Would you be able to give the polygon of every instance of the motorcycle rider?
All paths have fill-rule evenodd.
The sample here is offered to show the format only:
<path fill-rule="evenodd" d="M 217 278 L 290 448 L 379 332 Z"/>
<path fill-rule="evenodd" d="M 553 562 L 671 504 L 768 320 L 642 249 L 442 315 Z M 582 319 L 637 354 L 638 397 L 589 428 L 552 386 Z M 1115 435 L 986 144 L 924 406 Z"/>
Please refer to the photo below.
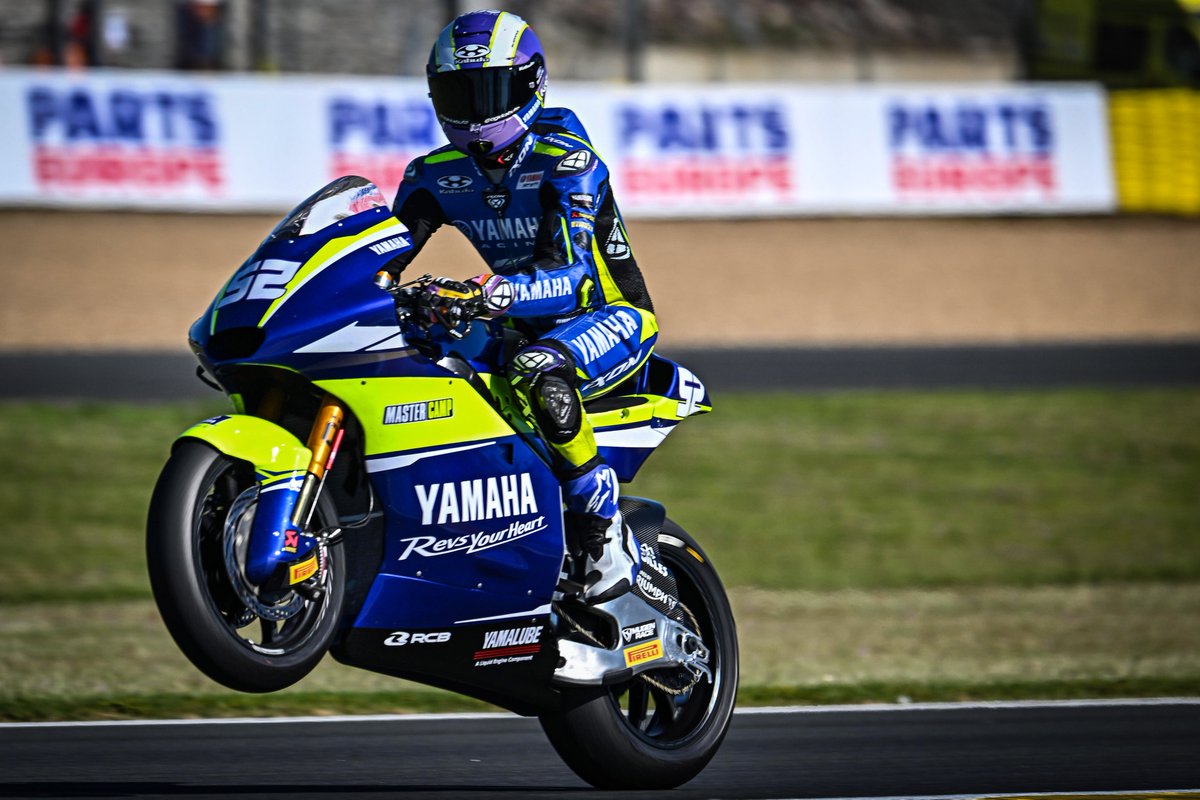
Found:
<path fill-rule="evenodd" d="M 483 308 L 489 317 L 501 317 L 528 339 L 506 367 L 516 395 L 556 458 L 556 470 L 564 488 L 568 534 L 577 550 L 586 553 L 584 598 L 599 603 L 630 590 L 641 562 L 638 547 L 618 508 L 619 485 L 614 470 L 601 459 L 582 401 L 610 390 L 643 367 L 657 338 L 654 310 L 613 198 L 608 171 L 572 110 L 543 107 L 547 80 L 543 48 L 530 26 L 518 16 L 502 11 L 478 11 L 460 15 L 437 37 L 426 69 L 433 108 L 450 144 L 409 163 L 392 210 L 411 232 L 414 246 L 388 265 L 395 277 L 409 264 L 435 230 L 449 222 L 468 238 L 493 271 L 461 282 L 439 277 L 426 289 L 433 312 L 453 321 Z"/>

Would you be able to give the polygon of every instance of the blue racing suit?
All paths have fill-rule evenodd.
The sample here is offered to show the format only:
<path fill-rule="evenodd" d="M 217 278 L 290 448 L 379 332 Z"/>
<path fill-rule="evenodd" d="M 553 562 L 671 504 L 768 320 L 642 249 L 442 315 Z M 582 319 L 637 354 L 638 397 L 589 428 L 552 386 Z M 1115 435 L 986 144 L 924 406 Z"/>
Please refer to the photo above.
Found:
<path fill-rule="evenodd" d="M 514 388 L 543 437 L 562 461 L 557 466 L 571 512 L 609 518 L 616 514 L 616 476 L 599 459 L 592 429 L 580 402 L 612 389 L 643 366 L 656 341 L 657 327 L 652 305 L 611 191 L 608 170 L 592 147 L 584 128 L 571 110 L 551 108 L 543 111 L 505 171 L 486 169 L 473 158 L 448 145 L 409 163 L 392 211 L 410 230 L 414 245 L 388 267 L 403 271 L 438 227 L 451 223 L 471 242 L 493 271 L 513 284 L 513 302 L 506 314 L 508 322 L 530 340 L 507 365 Z"/>

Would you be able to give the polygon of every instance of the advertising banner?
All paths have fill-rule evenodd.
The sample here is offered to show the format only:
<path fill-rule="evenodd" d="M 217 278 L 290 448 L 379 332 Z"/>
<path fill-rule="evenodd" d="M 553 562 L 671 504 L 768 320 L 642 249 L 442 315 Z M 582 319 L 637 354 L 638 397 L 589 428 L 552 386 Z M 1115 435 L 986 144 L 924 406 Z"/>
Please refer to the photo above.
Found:
<path fill-rule="evenodd" d="M 1105 98 L 1100 88 L 1088 85 L 893 85 L 802 87 L 787 85 L 694 85 L 631 87 L 554 82 L 548 103 L 575 109 L 608 167 L 620 207 L 630 217 L 696 218 L 836 214 L 1091 213 L 1115 208 Z M 285 211 L 335 176 L 361 173 L 392 194 L 410 160 L 445 143 L 421 79 L 206 76 L 124 71 L 66 72 L 9 70 L 0 73 L 0 205 Z"/>
<path fill-rule="evenodd" d="M 803 189 L 803 98 L 794 91 L 745 87 L 691 87 L 618 90 L 567 88 L 555 92 L 554 100 L 575 109 L 610 169 L 619 204 L 628 215 L 679 217 L 787 213 L 797 210 Z"/>

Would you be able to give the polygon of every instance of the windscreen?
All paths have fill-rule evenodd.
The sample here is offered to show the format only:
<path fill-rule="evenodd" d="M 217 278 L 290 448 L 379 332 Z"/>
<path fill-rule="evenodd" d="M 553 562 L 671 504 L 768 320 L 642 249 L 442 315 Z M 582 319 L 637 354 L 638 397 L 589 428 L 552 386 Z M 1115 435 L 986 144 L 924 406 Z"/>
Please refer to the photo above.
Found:
<path fill-rule="evenodd" d="M 387 202 L 382 193 L 371 181 L 358 176 L 346 176 L 336 180 L 314 194 L 292 211 L 268 236 L 267 241 L 288 237 L 303 236 L 315 233 L 345 218 L 378 207 L 387 207 Z"/>

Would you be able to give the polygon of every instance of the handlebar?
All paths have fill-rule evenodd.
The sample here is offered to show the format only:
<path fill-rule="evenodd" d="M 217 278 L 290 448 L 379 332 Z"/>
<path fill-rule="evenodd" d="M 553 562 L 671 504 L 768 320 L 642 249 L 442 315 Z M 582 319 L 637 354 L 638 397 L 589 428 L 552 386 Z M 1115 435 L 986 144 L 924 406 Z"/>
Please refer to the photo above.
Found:
<path fill-rule="evenodd" d="M 427 273 L 411 281 L 397 284 L 395 277 L 388 270 L 381 270 L 375 275 L 374 282 L 376 286 L 393 296 L 398 323 L 415 325 L 426 337 L 433 325 L 441 325 L 450 337 L 461 340 L 470 332 L 473 320 L 483 315 L 482 304 L 458 304 L 450 306 L 452 312 L 449 316 L 445 313 L 446 305 L 437 295 L 425 290 L 434 280 L 433 276 Z"/>

